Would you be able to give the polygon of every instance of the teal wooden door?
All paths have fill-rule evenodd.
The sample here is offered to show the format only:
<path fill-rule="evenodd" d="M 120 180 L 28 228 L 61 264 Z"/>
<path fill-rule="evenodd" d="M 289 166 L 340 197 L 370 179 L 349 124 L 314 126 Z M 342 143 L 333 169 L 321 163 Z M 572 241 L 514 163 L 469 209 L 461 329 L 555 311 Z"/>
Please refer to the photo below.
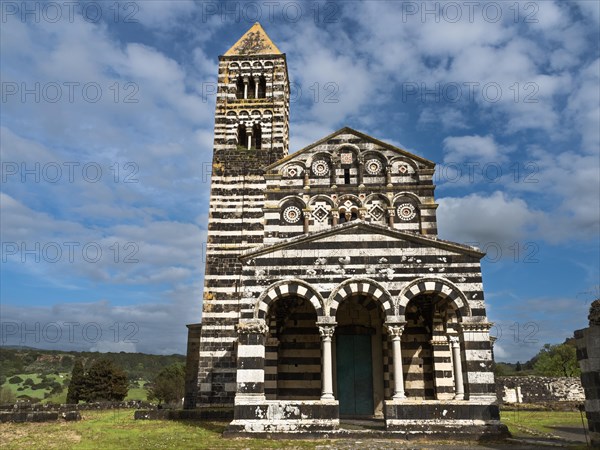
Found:
<path fill-rule="evenodd" d="M 340 415 L 372 415 L 374 411 L 373 402 L 373 390 L 371 344 L 371 335 L 337 335 L 336 340 L 336 353 L 338 397 L 340 408 Z"/>

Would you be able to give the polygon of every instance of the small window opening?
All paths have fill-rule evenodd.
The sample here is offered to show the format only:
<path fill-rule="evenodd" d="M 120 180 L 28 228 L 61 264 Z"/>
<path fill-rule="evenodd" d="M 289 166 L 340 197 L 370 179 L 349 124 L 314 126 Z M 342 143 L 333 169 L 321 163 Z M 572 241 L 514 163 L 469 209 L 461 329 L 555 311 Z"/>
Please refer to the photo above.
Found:
<path fill-rule="evenodd" d="M 251 145 L 251 147 L 257 149 L 261 149 L 262 138 L 261 127 L 259 124 L 254 124 L 253 126 L 251 140 L 252 140 Z"/>
<path fill-rule="evenodd" d="M 248 143 L 248 139 L 246 131 L 246 126 L 243 124 L 239 124 L 238 127 L 238 142 L 237 140 L 238 147 L 247 148 Z"/>
<path fill-rule="evenodd" d="M 244 87 L 243 76 L 242 78 L 241 76 L 237 78 L 236 89 L 236 98 L 239 99 L 243 99 L 244 97 Z"/>
<path fill-rule="evenodd" d="M 266 98 L 266 80 L 264 76 L 261 76 L 259 80 L 258 89 L 258 94 L 257 98 Z"/>
<path fill-rule="evenodd" d="M 253 99 L 255 98 L 255 94 L 256 88 L 255 81 L 254 77 L 249 77 L 248 92 L 248 99 Z"/>
<path fill-rule="evenodd" d="M 350 184 L 350 169 L 344 169 L 344 180 L 345 184 Z"/>

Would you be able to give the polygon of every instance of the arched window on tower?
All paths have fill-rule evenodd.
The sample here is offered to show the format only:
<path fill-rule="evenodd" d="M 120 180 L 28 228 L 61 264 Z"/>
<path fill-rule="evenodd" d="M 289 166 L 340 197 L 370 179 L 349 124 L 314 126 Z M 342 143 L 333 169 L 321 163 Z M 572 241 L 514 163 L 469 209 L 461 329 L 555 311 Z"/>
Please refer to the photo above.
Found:
<path fill-rule="evenodd" d="M 260 124 L 256 123 L 253 126 L 252 130 L 251 141 L 251 148 L 260 149 L 261 149 L 262 139 L 262 132 Z"/>
<path fill-rule="evenodd" d="M 237 135 L 238 139 L 237 142 L 238 148 L 248 148 L 248 138 L 246 130 L 246 126 L 243 124 L 239 124 L 238 127 Z"/>
<path fill-rule="evenodd" d="M 237 77 L 236 88 L 236 98 L 239 99 L 243 99 L 244 97 L 244 81 L 242 76 Z"/>
<path fill-rule="evenodd" d="M 258 94 L 257 98 L 266 98 L 266 80 L 264 76 L 259 77 L 258 90 Z"/>
<path fill-rule="evenodd" d="M 256 91 L 256 87 L 255 78 L 251 76 L 249 77 L 248 86 L 248 94 L 247 98 L 250 99 L 254 99 L 255 97 Z"/>

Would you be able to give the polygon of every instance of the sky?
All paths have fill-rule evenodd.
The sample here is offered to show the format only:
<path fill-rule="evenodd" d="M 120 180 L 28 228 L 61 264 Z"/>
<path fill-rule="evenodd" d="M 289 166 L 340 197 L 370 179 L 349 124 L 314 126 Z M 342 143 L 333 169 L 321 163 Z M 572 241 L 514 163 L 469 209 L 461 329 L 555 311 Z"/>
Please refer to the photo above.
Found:
<path fill-rule="evenodd" d="M 0 197 L 1 254 L 0 299 L 1 344 L 54 349 L 164 353 L 186 353 L 187 324 L 200 322 L 218 59 L 257 20 L 287 58 L 291 83 L 290 152 L 296 151 L 346 125 L 436 162 L 439 237 L 477 246 L 488 253 L 481 263 L 486 301 L 497 361 L 527 361 L 546 343 L 559 343 L 587 324 L 589 303 L 600 295 L 600 2 L 546 0 L 517 2 L 424 2 L 398 1 L 296 2 L 292 1 L 244 2 L 139 1 L 135 2 L 1 2 L 0 42 L 2 179 Z"/>

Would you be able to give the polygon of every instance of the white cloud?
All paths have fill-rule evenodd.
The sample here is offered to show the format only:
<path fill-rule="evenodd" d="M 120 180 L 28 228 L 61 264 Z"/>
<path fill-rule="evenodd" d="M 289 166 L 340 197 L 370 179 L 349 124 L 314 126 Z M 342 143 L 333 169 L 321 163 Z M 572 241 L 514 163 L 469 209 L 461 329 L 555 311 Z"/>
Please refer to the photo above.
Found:
<path fill-rule="evenodd" d="M 446 197 L 438 200 L 438 224 L 441 237 L 459 242 L 477 242 L 481 248 L 487 244 L 494 243 L 504 247 L 531 236 L 531 230 L 537 228 L 538 223 L 544 216 L 538 211 L 532 210 L 524 200 L 516 198 L 509 198 L 499 190 L 488 196 L 477 194 L 472 194 L 465 197 Z"/>
<path fill-rule="evenodd" d="M 515 149 L 513 148 L 500 145 L 497 143 L 492 135 L 483 136 L 475 135 L 468 135 L 466 136 L 453 136 L 445 138 L 443 142 L 444 150 L 445 154 L 444 159 L 445 163 L 454 162 L 452 163 L 473 162 L 487 163 L 494 162 L 498 163 L 507 161 L 507 155 Z"/>

